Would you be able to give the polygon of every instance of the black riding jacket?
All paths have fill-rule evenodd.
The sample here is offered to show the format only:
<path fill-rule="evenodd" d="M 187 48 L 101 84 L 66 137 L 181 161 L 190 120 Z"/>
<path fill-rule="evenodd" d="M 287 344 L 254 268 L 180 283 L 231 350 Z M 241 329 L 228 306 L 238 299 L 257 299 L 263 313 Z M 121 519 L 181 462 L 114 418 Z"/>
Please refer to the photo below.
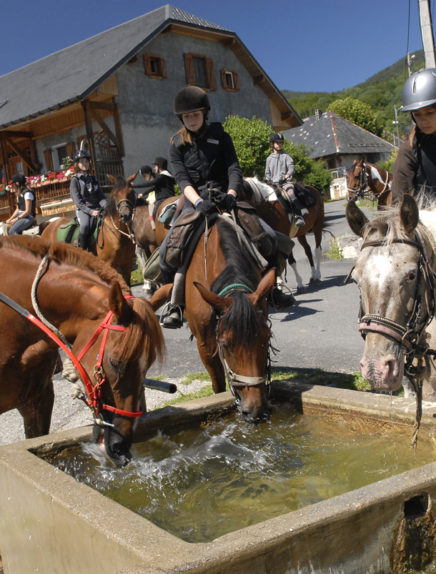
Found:
<path fill-rule="evenodd" d="M 156 203 L 175 195 L 174 184 L 175 186 L 175 179 L 167 170 L 159 173 L 156 177 L 149 181 L 145 181 L 134 186 L 134 190 L 137 195 L 141 193 L 145 196 L 154 190 L 156 195 Z"/>
<path fill-rule="evenodd" d="M 100 210 L 105 208 L 107 204 L 107 199 L 94 175 L 79 173 L 73 176 L 70 183 L 70 194 L 77 209 L 89 215 L 91 215 L 94 210 L 98 209 Z"/>
<path fill-rule="evenodd" d="M 180 133 L 175 135 L 169 149 L 169 159 L 174 176 L 182 192 L 189 185 L 193 186 L 203 199 L 209 199 L 208 186 L 214 189 L 211 199 L 218 204 L 223 200 L 229 189 L 233 189 L 238 192 L 242 185 L 242 173 L 231 137 L 223 128 L 220 123 L 205 124 L 198 133 L 192 134 L 192 144 L 182 143 Z"/>

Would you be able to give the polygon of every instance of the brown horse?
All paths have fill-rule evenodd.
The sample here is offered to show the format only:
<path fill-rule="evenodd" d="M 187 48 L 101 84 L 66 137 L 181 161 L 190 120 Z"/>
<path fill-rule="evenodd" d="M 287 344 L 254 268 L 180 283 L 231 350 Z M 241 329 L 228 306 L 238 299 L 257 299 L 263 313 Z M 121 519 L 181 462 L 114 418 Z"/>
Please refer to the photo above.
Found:
<path fill-rule="evenodd" d="M 38 237 L 16 236 L 0 238 L 0 414 L 16 407 L 23 417 L 26 438 L 49 433 L 54 396 L 52 378 L 58 355 L 58 347 L 63 348 L 75 363 L 84 384 L 83 398 L 91 409 L 95 422 L 103 432 L 106 454 L 119 466 L 126 464 L 130 458 L 129 448 L 132 442 L 134 422 L 141 413 L 139 407 L 146 372 L 157 357 L 161 358 L 164 350 L 162 333 L 152 306 L 146 300 L 132 297 L 129 289 L 114 269 L 91 254 L 59 242 L 51 242 Z"/>
<path fill-rule="evenodd" d="M 227 377 L 231 389 L 240 404 L 241 411 L 246 420 L 253 422 L 265 418 L 268 413 L 267 393 L 269 380 L 270 327 L 268 317 L 267 297 L 274 285 L 275 271 L 271 270 L 262 279 L 260 270 L 238 234 L 236 226 L 228 217 L 220 216 L 212 227 L 206 230 L 198 243 L 187 270 L 185 285 L 185 315 L 192 333 L 196 339 L 200 357 L 211 377 L 214 393 L 225 391 Z"/>
<path fill-rule="evenodd" d="M 366 162 L 362 159 L 358 161 L 354 160 L 348 179 L 348 187 L 347 200 L 367 197 L 373 199 L 377 199 L 378 203 L 378 209 L 383 209 L 390 206 L 392 202 L 392 195 L 391 190 L 392 180 L 392 176 L 388 171 L 373 164 Z"/>
<path fill-rule="evenodd" d="M 134 216 L 136 199 L 134 191 L 131 183 L 137 174 L 131 176 L 126 180 L 109 176 L 114 185 L 108 199 L 108 204 L 98 230 L 96 241 L 91 251 L 104 261 L 108 263 L 120 273 L 129 286 L 135 250 L 135 244 L 131 228 L 132 220 Z M 58 231 L 64 226 L 71 223 L 71 219 L 63 217 L 53 219 L 41 225 L 41 236 L 51 240 L 56 240 L 59 236 Z"/>
<path fill-rule="evenodd" d="M 365 339 L 364 353 L 361 362 L 362 375 L 378 390 L 393 391 L 399 388 L 403 381 L 404 373 L 414 384 L 415 388 L 423 385 L 423 397 L 433 401 L 436 396 L 436 371 L 430 357 L 436 353 L 428 347 L 436 344 L 435 299 L 435 284 L 436 256 L 434 234 L 429 225 L 434 225 L 434 211 L 420 213 L 414 199 L 406 193 L 398 209 L 384 211 L 369 221 L 354 201 L 348 202 L 346 211 L 347 219 L 352 231 L 363 238 L 363 243 L 356 263 L 352 271 L 352 277 L 357 283 L 360 291 L 361 301 L 359 328 Z M 428 225 L 422 225 L 428 212 Z"/>
<path fill-rule="evenodd" d="M 315 206 L 308 208 L 308 214 L 304 215 L 305 225 L 297 228 L 292 222 L 292 218 L 280 201 L 274 187 L 260 181 L 256 178 L 244 178 L 244 190 L 248 200 L 256 209 L 259 216 L 275 230 L 297 239 L 303 248 L 311 268 L 311 276 L 309 284 L 318 284 L 321 279 L 320 265 L 322 250 L 322 235 L 324 224 L 324 202 L 321 193 L 314 187 L 305 185 L 306 190 L 311 194 L 315 201 Z M 289 262 L 295 274 L 298 291 L 303 290 L 303 280 L 298 272 L 295 260 L 291 254 Z M 315 239 L 315 259 L 313 255 L 312 250 L 305 236 L 312 231 Z"/>

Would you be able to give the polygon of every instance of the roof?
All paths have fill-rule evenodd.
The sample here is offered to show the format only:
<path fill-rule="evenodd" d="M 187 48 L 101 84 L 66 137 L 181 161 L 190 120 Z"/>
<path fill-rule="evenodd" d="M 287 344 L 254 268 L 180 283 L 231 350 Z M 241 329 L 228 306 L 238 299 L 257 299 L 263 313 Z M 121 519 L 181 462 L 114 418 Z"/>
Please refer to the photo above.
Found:
<path fill-rule="evenodd" d="M 316 114 L 305 121 L 302 126 L 283 131 L 285 137 L 297 145 L 304 144 L 310 152 L 309 156 L 314 159 L 337 155 L 393 152 L 396 148 L 390 143 L 355 124 L 330 111 L 320 114 Z"/>
<path fill-rule="evenodd" d="M 182 23 L 209 29 L 222 31 L 226 29 L 166 4 L 160 8 L 103 32 L 0 77 L 0 128 L 34 117 L 76 101 L 83 99 L 92 92 L 124 63 L 130 59 L 166 26 L 173 22 Z"/>
<path fill-rule="evenodd" d="M 167 4 L 159 8 L 50 55 L 0 77 L 0 128 L 4 128 L 33 118 L 86 98 L 121 66 L 128 61 L 166 28 L 172 24 L 184 25 L 229 36 L 237 40 L 244 51 L 248 51 L 233 32 Z M 298 115 L 270 80 L 275 97 L 281 100 L 281 108 L 287 103 L 287 111 L 291 110 L 300 121 Z M 256 67 L 261 68 L 251 56 Z"/>

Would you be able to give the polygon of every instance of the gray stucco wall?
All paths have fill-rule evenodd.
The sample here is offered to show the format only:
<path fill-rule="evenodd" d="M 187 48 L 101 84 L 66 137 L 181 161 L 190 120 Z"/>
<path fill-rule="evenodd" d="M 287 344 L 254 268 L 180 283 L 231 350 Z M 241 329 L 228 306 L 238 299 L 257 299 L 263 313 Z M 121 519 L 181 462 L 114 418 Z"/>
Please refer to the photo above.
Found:
<path fill-rule="evenodd" d="M 142 165 L 146 163 L 151 164 L 157 154 L 168 158 L 169 138 L 180 128 L 180 123 L 173 113 L 173 104 L 174 96 L 180 88 L 186 85 L 184 53 L 195 53 L 212 59 L 217 89 L 209 93 L 211 105 L 210 121 L 218 121 L 223 122 L 228 115 L 236 115 L 249 118 L 256 117 L 271 123 L 269 99 L 259 87 L 253 85 L 253 79 L 232 51 L 221 43 L 174 33 L 165 33 L 157 37 L 139 54 L 137 61 L 124 65 L 117 73 L 119 93 L 118 100 L 125 152 L 124 165 L 126 175 L 133 173 Z M 148 77 L 145 73 L 143 56 L 146 52 L 157 55 L 165 60 L 167 77 L 161 80 Z M 238 73 L 240 89 L 237 93 L 226 91 L 221 84 L 221 71 L 224 67 Z"/>

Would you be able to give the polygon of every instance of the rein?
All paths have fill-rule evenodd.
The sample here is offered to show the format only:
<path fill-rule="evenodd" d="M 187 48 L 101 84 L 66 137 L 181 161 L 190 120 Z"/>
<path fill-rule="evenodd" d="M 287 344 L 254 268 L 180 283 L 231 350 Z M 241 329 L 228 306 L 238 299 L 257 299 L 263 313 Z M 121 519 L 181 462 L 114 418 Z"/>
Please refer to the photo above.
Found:
<path fill-rule="evenodd" d="M 133 244 L 136 244 L 136 240 L 134 235 L 128 223 L 125 224 L 128 230 L 128 233 L 125 232 L 118 227 L 114 220 L 112 215 L 110 215 L 110 218 L 113 228 L 110 227 L 103 217 L 101 219 L 102 223 L 101 227 L 102 235 L 102 241 L 98 246 L 101 250 L 104 246 L 104 230 L 105 224 L 110 231 L 114 234 L 118 233 L 125 236 L 131 240 Z M 129 208 L 132 213 L 132 218 L 135 212 L 135 206 L 126 198 L 119 201 L 116 207 L 119 214 L 121 208 L 125 206 Z"/>
<path fill-rule="evenodd" d="M 101 416 L 101 410 L 105 410 L 125 417 L 134 418 L 140 417 L 143 413 L 142 411 L 130 412 L 102 403 L 101 399 L 102 395 L 101 390 L 106 378 L 102 365 L 109 330 L 125 332 L 127 328 L 121 325 L 111 324 L 114 313 L 109 311 L 87 343 L 77 357 L 73 353 L 70 346 L 63 335 L 47 321 L 39 319 L 4 293 L 0 292 L 0 301 L 7 305 L 41 330 L 61 348 L 72 361 L 75 367 L 79 373 L 85 387 L 88 396 L 84 400 L 94 413 L 94 419 L 97 424 L 103 425 L 110 423 L 105 423 Z M 89 350 L 103 330 L 103 335 L 94 369 L 94 376 L 97 384 L 93 385 L 90 380 L 80 361 Z M 46 264 L 47 260 L 45 257 L 41 263 L 34 284 L 39 280 L 41 267 Z M 124 297 L 127 299 L 135 298 L 130 295 Z"/>

